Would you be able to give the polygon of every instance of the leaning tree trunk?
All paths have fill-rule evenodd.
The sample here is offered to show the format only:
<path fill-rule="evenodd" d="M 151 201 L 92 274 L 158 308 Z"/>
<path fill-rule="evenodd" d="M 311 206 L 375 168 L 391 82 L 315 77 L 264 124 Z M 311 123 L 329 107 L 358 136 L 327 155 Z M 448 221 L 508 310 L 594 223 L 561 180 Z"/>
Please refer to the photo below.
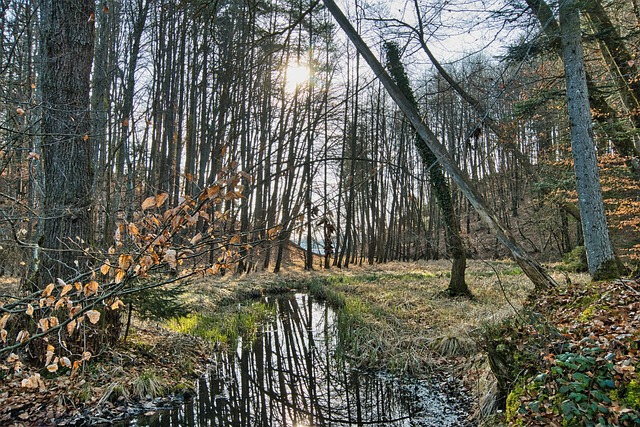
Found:
<path fill-rule="evenodd" d="M 581 218 L 589 271 L 594 279 L 612 278 L 620 274 L 617 259 L 614 255 L 608 231 L 601 192 L 592 126 L 581 39 L 579 12 L 576 0 L 566 0 L 560 7 L 560 25 L 566 84 L 567 99 L 572 141 L 572 150 Z"/>
<path fill-rule="evenodd" d="M 93 172 L 92 165 L 92 146 L 89 111 L 90 77 L 93 57 L 95 2 L 91 0 L 44 0 L 41 7 L 42 66 L 41 79 L 43 106 L 42 133 L 45 186 L 43 254 L 40 284 L 46 284 L 56 278 L 66 278 L 74 276 L 82 270 L 82 251 L 90 245 L 92 240 L 92 224 L 90 212 L 92 205 L 91 189 Z"/>
<path fill-rule="evenodd" d="M 465 172 L 460 169 L 446 149 L 438 140 L 434 133 L 422 122 L 419 112 L 411 104 L 397 86 L 333 0 L 323 0 L 325 5 L 378 77 L 399 108 L 403 111 L 422 139 L 433 153 L 443 167 L 447 171 L 484 222 L 488 225 L 498 238 L 510 251 L 516 261 L 537 288 L 553 286 L 557 284 L 540 265 L 528 255 L 524 249 L 518 244 L 508 230 L 495 215 L 477 190 L 471 183 Z"/>
<path fill-rule="evenodd" d="M 460 224 L 458 216 L 455 211 L 450 189 L 441 166 L 436 157 L 419 135 L 416 138 L 415 143 L 424 165 L 429 170 L 430 184 L 442 213 L 445 224 L 445 238 L 447 253 L 452 261 L 452 267 L 448 292 L 451 296 L 472 295 L 465 281 L 466 261 L 466 250 L 460 234 Z M 411 88 L 404 67 L 401 62 L 398 45 L 393 42 L 386 42 L 384 46 L 387 57 L 387 67 L 392 77 L 409 102 L 417 109 L 418 105 Z"/>

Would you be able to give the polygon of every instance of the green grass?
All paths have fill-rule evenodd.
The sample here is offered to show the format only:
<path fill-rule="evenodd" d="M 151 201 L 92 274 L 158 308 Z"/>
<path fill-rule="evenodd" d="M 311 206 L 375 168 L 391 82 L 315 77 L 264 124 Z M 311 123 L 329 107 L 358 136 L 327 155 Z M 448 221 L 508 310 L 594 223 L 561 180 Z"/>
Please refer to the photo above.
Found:
<path fill-rule="evenodd" d="M 255 302 L 249 305 L 243 306 L 239 305 L 237 309 L 228 308 L 217 313 L 205 314 L 196 314 L 168 321 L 168 327 L 173 331 L 197 336 L 215 343 L 230 345 L 236 343 L 239 337 L 252 340 L 258 332 L 261 324 L 274 316 L 273 308 L 261 302 Z"/>

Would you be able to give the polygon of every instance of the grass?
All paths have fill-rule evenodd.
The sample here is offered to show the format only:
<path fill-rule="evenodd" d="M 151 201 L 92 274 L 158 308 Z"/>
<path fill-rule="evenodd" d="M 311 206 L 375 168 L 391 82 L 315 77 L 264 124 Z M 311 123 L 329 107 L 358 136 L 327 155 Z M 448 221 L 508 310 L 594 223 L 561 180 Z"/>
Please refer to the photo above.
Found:
<path fill-rule="evenodd" d="M 133 381 L 132 388 L 133 396 L 142 399 L 149 397 L 153 398 L 163 396 L 166 391 L 164 380 L 152 370 L 145 370 Z"/>
<path fill-rule="evenodd" d="M 231 345 L 237 342 L 239 337 L 250 338 L 256 335 L 261 324 L 273 316 L 273 308 L 261 302 L 255 302 L 244 306 L 239 304 L 234 308 L 227 307 L 217 312 L 195 314 L 167 321 L 169 329 L 180 333 L 194 335 L 218 344 Z"/>
<path fill-rule="evenodd" d="M 450 263 L 446 261 L 431 262 L 397 263 L 361 267 L 352 265 L 349 269 L 316 270 L 312 272 L 300 271 L 285 273 L 276 280 L 272 274 L 264 273 L 213 281 L 203 281 L 191 289 L 190 298 L 204 308 L 198 315 L 181 319 L 172 324 L 172 329 L 195 334 L 219 342 L 231 342 L 241 333 L 255 331 L 255 325 L 268 316 L 267 311 L 256 302 L 238 307 L 238 302 L 248 297 L 292 290 L 308 291 L 318 299 L 324 300 L 336 310 L 338 315 L 339 341 L 338 356 L 347 359 L 352 366 L 381 369 L 421 376 L 445 369 L 465 382 L 477 395 L 476 414 L 482 417 L 492 412 L 496 404 L 496 385 L 480 343 L 484 324 L 496 323 L 514 316 L 534 287 L 515 263 L 506 261 L 469 261 L 465 278 L 475 298 L 449 298 L 446 293 L 449 280 Z M 558 282 L 565 282 L 568 272 L 551 273 Z M 587 282 L 587 276 L 571 274 L 572 282 Z"/>
<path fill-rule="evenodd" d="M 353 268 L 348 272 L 318 274 L 311 279 L 309 289 L 312 294 L 339 309 L 339 323 L 342 351 L 349 354 L 353 361 L 363 366 L 373 366 L 416 374 L 428 372 L 441 362 L 441 358 L 460 357 L 471 357 L 481 352 L 475 338 L 485 321 L 497 321 L 514 314 L 514 310 L 521 306 L 532 286 L 515 264 L 510 262 L 476 262 L 470 261 L 467 273 L 467 281 L 475 296 L 472 300 L 461 298 L 448 298 L 445 291 L 448 285 L 449 262 L 425 262 L 385 265 L 383 270 L 370 271 Z"/>

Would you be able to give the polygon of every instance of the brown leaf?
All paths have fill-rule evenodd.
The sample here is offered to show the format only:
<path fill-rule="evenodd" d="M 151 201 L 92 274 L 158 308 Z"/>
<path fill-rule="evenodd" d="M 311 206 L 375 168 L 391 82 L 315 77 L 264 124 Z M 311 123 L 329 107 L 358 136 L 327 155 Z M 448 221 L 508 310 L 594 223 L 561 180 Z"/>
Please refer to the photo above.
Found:
<path fill-rule="evenodd" d="M 21 385 L 24 388 L 36 389 L 40 388 L 40 385 L 43 384 L 39 374 L 37 373 L 36 373 L 31 376 L 22 380 Z"/>
<path fill-rule="evenodd" d="M 4 329 L 8 320 L 9 319 L 11 315 L 8 313 L 6 313 L 6 314 L 1 317 L 3 318 L 0 318 L 0 329 Z"/>
<path fill-rule="evenodd" d="M 116 298 L 116 300 L 110 305 L 110 309 L 112 310 L 116 310 L 120 308 L 124 307 L 124 304 L 120 299 Z"/>
<path fill-rule="evenodd" d="M 69 317 L 72 318 L 82 309 L 81 305 L 77 304 L 79 305 L 72 306 L 69 311 Z"/>
<path fill-rule="evenodd" d="M 75 319 L 73 319 L 68 323 L 66 327 L 67 329 L 67 333 L 70 335 L 72 335 L 75 329 L 77 323 Z"/>
<path fill-rule="evenodd" d="M 70 368 L 71 368 L 72 365 L 70 359 L 67 357 L 62 357 L 60 360 L 60 364 L 65 367 Z"/>
<path fill-rule="evenodd" d="M 123 270 L 128 270 L 133 262 L 133 258 L 131 255 L 125 254 L 121 254 L 118 259 L 118 267 Z"/>
<path fill-rule="evenodd" d="M 16 113 L 21 116 L 24 116 L 25 114 L 25 110 L 23 108 L 19 107 L 17 108 L 16 109 Z"/>
<path fill-rule="evenodd" d="M 30 335 L 30 333 L 29 332 L 25 330 L 21 330 L 18 334 L 16 338 L 16 342 L 22 343 L 28 339 Z"/>
<path fill-rule="evenodd" d="M 152 257 L 148 255 L 145 255 L 140 261 L 140 265 L 146 270 L 150 268 L 154 263 L 154 261 Z"/>
<path fill-rule="evenodd" d="M 90 310 L 85 313 L 87 317 L 92 324 L 96 324 L 99 321 L 100 317 L 100 312 L 99 312 L 95 310 Z"/>
<path fill-rule="evenodd" d="M 3 341 L 1 342 L 6 343 L 7 339 L 7 334 L 8 334 L 6 330 L 4 329 L 0 329 L 0 341 Z"/>
<path fill-rule="evenodd" d="M 7 363 L 13 363 L 19 360 L 19 358 L 15 353 L 11 353 L 6 359 Z"/>
<path fill-rule="evenodd" d="M 139 231 L 136 225 L 131 223 L 129 224 L 128 225 L 129 233 L 133 236 L 137 236 L 139 233 Z"/>
<path fill-rule="evenodd" d="M 91 357 L 92 356 L 91 352 L 87 351 L 86 351 L 82 353 L 82 356 L 81 361 L 88 361 Z"/>
<path fill-rule="evenodd" d="M 151 197 L 146 198 L 143 202 L 141 206 L 143 211 L 150 208 L 155 206 L 156 202 L 156 198 L 155 196 L 151 196 Z"/>
<path fill-rule="evenodd" d="M 197 222 L 199 218 L 199 213 L 197 212 L 192 216 L 188 216 L 187 219 L 187 224 L 190 225 L 195 225 Z"/>
<path fill-rule="evenodd" d="M 55 286 L 53 283 L 51 283 L 46 286 L 46 287 L 42 292 L 42 296 L 45 297 L 46 297 L 50 296 Z"/>
<path fill-rule="evenodd" d="M 55 303 L 54 308 L 56 310 L 57 310 L 68 302 L 68 298 L 61 298 Z M 68 286 L 70 286 L 69 284 Z"/>
<path fill-rule="evenodd" d="M 158 208 L 163 205 L 168 198 L 168 194 L 166 193 L 162 193 L 158 195 L 156 199 L 156 205 Z"/>
<path fill-rule="evenodd" d="M 104 263 L 100 269 L 100 271 L 103 275 L 107 275 L 110 269 L 110 264 L 108 258 Z"/>
<path fill-rule="evenodd" d="M 38 321 L 39 328 L 42 329 L 43 332 L 46 332 L 49 328 L 49 319 L 47 318 L 43 318 Z"/>
<path fill-rule="evenodd" d="M 26 314 L 31 317 L 33 317 L 34 309 L 34 308 L 31 304 L 27 304 Z"/>
<path fill-rule="evenodd" d="M 163 260 L 167 262 L 171 268 L 175 268 L 177 263 L 177 259 L 176 258 L 177 254 L 175 250 L 171 249 L 170 249 L 168 250 L 167 250 L 163 258 Z"/>
<path fill-rule="evenodd" d="M 195 244 L 199 242 L 202 238 L 202 233 L 199 233 L 195 235 L 190 241 L 191 244 Z"/>
<path fill-rule="evenodd" d="M 60 293 L 60 297 L 64 296 L 70 291 L 73 289 L 73 286 L 68 284 L 65 284 L 63 287 L 63 288 Z"/>
<path fill-rule="evenodd" d="M 50 372 L 56 372 L 58 369 L 58 358 L 56 358 L 53 363 L 50 364 L 46 366 L 46 369 Z"/>
<path fill-rule="evenodd" d="M 97 293 L 99 286 L 98 282 L 94 281 L 92 281 L 84 285 L 84 293 L 85 297 L 92 295 Z"/>
<path fill-rule="evenodd" d="M 54 350 L 52 346 L 51 345 L 52 350 L 48 350 L 46 353 L 46 356 L 45 365 L 49 365 L 54 356 Z"/>
<path fill-rule="evenodd" d="M 124 279 L 126 275 L 126 272 L 123 270 L 119 269 L 116 274 L 115 281 L 117 284 L 121 283 Z"/>

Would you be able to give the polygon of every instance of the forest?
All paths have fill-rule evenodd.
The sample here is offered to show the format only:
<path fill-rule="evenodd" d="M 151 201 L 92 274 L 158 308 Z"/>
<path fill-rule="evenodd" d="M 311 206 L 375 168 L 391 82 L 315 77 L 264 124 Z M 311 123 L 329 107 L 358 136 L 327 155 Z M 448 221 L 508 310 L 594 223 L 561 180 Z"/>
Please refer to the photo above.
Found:
<path fill-rule="evenodd" d="M 301 426 L 346 425 L 543 425 L 628 426 L 640 424 L 640 382 L 636 374 L 640 337 L 640 72 L 640 1 L 630 0 L 194 0 L 2 0 L 0 6 L 0 378 L 0 424 L 13 425 L 247 425 Z M 400 381 L 426 381 L 425 390 L 442 385 L 432 397 L 406 397 L 385 375 Z M 425 416 L 425 398 L 440 402 L 442 413 Z M 218 406 L 215 387 L 240 402 Z M 306 353 L 317 341 L 333 345 L 322 354 Z M 305 378 L 301 391 L 286 391 L 295 376 Z M 309 332 L 316 316 L 328 322 L 323 331 Z M 358 378 L 330 392 L 338 376 Z M 190 419 L 186 404 L 204 408 Z M 285 370 L 281 366 L 304 353 L 305 357 Z M 287 346 L 269 334 L 282 330 Z M 383 388 L 394 397 L 375 400 Z"/>

